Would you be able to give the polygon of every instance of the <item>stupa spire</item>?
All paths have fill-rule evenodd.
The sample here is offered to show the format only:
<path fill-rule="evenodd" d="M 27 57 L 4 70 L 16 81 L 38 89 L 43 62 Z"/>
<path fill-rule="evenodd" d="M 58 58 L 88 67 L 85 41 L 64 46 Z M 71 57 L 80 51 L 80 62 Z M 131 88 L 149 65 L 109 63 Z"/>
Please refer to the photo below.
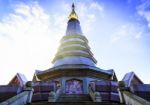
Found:
<path fill-rule="evenodd" d="M 78 17 L 75 11 L 75 6 L 73 2 L 72 7 L 72 11 L 69 16 L 68 24 L 67 25 L 66 34 L 61 40 L 61 42 L 57 52 L 52 62 L 54 64 L 53 68 L 54 67 L 62 65 L 84 65 L 95 66 L 96 62 L 97 62 L 95 58 L 94 59 L 93 54 L 90 50 L 90 47 L 89 47 L 87 38 L 83 35 L 80 25 L 80 23 L 78 19 Z"/>
<path fill-rule="evenodd" d="M 72 10 L 76 9 L 75 8 L 74 2 L 72 5 Z"/>
<path fill-rule="evenodd" d="M 72 7 L 72 11 L 69 16 L 68 18 L 70 19 L 68 20 L 73 19 L 78 19 L 78 16 L 75 11 L 75 6 L 73 2 Z"/>

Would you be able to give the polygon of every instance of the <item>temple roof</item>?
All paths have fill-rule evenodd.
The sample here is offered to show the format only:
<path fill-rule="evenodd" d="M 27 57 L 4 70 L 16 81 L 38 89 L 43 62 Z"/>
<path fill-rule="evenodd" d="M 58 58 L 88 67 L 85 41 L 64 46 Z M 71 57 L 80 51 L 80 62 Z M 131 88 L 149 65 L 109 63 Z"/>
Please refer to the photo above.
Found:
<path fill-rule="evenodd" d="M 33 77 L 33 81 L 43 81 L 52 79 L 60 77 L 59 78 L 66 76 L 80 76 L 85 77 L 83 76 L 89 77 L 103 79 L 108 80 L 117 81 L 116 75 L 114 75 L 114 70 L 112 69 L 108 70 L 104 70 L 99 68 L 95 66 L 86 65 L 80 64 L 65 64 L 67 65 L 62 65 L 54 67 L 51 68 L 43 71 L 37 72 L 34 74 L 37 75 Z"/>
<path fill-rule="evenodd" d="M 133 85 L 134 84 L 143 84 L 143 83 L 137 75 L 133 72 L 128 72 L 130 73 L 126 73 L 123 79 L 122 79 L 125 83 L 127 87 L 129 87 Z"/>
<path fill-rule="evenodd" d="M 17 73 L 11 80 L 8 84 L 9 85 L 17 85 L 24 86 L 27 81 L 26 77 L 22 74 L 21 73 Z"/>

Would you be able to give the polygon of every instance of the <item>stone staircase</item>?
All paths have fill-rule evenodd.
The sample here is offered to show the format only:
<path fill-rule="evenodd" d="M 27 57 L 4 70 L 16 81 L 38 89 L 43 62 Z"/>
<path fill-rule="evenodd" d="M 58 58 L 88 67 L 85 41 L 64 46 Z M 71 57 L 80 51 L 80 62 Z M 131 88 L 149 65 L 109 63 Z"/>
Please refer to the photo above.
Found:
<path fill-rule="evenodd" d="M 109 102 L 111 103 L 108 102 L 106 103 L 107 102 L 35 102 L 37 103 L 26 104 L 29 105 L 123 105 L 125 104 L 114 103 Z"/>
<path fill-rule="evenodd" d="M 90 94 L 79 94 L 81 95 L 77 94 L 62 94 L 57 101 L 58 102 L 36 102 L 29 104 L 26 105 L 122 105 L 118 103 L 104 102 L 93 102 L 90 96 L 88 95 Z"/>
<path fill-rule="evenodd" d="M 89 94 L 62 94 L 57 101 L 58 102 L 92 102 L 92 100 Z"/>

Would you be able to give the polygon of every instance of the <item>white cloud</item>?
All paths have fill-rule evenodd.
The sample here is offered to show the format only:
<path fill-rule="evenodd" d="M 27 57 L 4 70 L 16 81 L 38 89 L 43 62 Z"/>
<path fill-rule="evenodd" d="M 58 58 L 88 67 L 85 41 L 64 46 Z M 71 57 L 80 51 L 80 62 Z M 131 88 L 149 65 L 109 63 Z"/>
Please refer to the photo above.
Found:
<path fill-rule="evenodd" d="M 100 12 L 102 12 L 104 9 L 105 8 L 96 2 L 92 2 L 94 3 L 91 3 L 90 8 L 97 10 Z"/>
<path fill-rule="evenodd" d="M 150 11 L 149 6 L 150 8 L 150 4 L 149 0 L 144 0 L 142 4 L 138 6 L 137 7 L 137 13 L 145 19 L 146 19 L 146 20 L 148 24 L 147 25 L 150 29 Z"/>
<path fill-rule="evenodd" d="M 56 35 L 60 32 L 61 35 L 62 30 L 58 25 L 57 23 L 56 26 L 59 31 L 57 32 L 53 31 L 53 21 L 50 16 L 46 14 L 42 8 L 37 4 L 39 3 L 34 3 L 29 5 L 23 4 L 18 4 L 15 6 L 14 13 L 11 13 L 5 18 L 0 23 L 0 47 L 1 51 L 0 56 L 0 66 L 1 70 L 5 70 L 0 75 L 1 84 L 6 83 L 10 80 L 5 81 L 7 80 L 5 79 L 11 79 L 13 75 L 17 73 L 18 72 L 25 74 L 30 80 L 33 75 L 34 70 L 37 69 L 46 69 L 46 67 L 50 67 L 51 63 L 51 59 L 53 58 L 54 53 L 57 48 L 59 35 L 55 36 Z"/>
<path fill-rule="evenodd" d="M 144 17 L 148 23 L 148 25 L 147 25 L 150 29 L 150 11 L 144 11 L 140 10 L 139 9 L 138 14 Z"/>
<path fill-rule="evenodd" d="M 115 41 L 121 40 L 125 38 L 131 38 L 140 39 L 142 36 L 144 28 L 140 25 L 131 23 L 127 23 L 121 26 L 118 26 L 114 31 L 114 35 L 113 33 L 111 40 L 113 42 L 117 42 Z"/>
<path fill-rule="evenodd" d="M 96 2 L 91 2 L 88 4 L 87 4 L 83 2 L 78 2 L 77 5 L 77 11 L 76 9 L 78 16 L 79 14 L 79 20 L 83 21 L 82 22 L 81 24 L 85 35 L 87 35 L 90 31 L 91 33 L 92 29 L 92 28 L 90 27 L 95 25 L 95 22 L 102 20 L 100 19 L 104 17 L 104 6 L 103 6 Z"/>

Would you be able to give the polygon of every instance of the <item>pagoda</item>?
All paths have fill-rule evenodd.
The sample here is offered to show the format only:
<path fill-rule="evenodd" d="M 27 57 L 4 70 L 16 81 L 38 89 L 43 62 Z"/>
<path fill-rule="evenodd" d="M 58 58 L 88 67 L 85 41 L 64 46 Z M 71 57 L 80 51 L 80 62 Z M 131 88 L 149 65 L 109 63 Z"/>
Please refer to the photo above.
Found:
<path fill-rule="evenodd" d="M 90 90 L 88 89 L 92 88 L 92 85 L 100 83 L 103 88 L 104 89 L 103 85 L 107 84 L 109 87 L 114 86 L 114 88 L 116 88 L 115 92 L 111 92 L 113 93 L 114 101 L 120 102 L 119 101 L 119 96 L 117 90 L 117 79 L 115 74 L 113 70 L 104 70 L 97 67 L 96 66 L 97 61 L 94 57 L 92 51 L 91 53 L 90 47 L 88 44 L 88 40 L 84 35 L 81 28 L 80 23 L 78 16 L 75 11 L 75 7 L 73 3 L 72 5 L 72 10 L 68 18 L 69 18 L 65 36 L 63 36 L 60 42 L 60 45 L 56 54 L 53 60 L 52 59 L 53 67 L 47 70 L 43 71 L 36 71 L 34 75 L 33 80 L 34 82 L 43 81 L 52 81 L 62 88 L 60 97 L 55 101 L 57 101 L 61 102 L 62 101 L 74 101 L 79 101 L 75 98 L 77 97 L 81 97 L 84 99 L 88 98 L 88 100 L 82 100 L 84 101 L 88 101 L 91 97 L 91 101 L 92 99 L 89 92 Z M 98 100 L 93 99 L 93 101 L 103 101 L 100 97 L 96 99 Z M 104 92 L 104 95 L 106 95 L 106 97 L 112 93 L 108 92 Z M 67 97 L 66 99 L 63 97 Z M 96 98 L 94 95 L 93 98 L 95 97 Z"/>
<path fill-rule="evenodd" d="M 72 4 L 72 10 L 69 16 L 66 33 L 61 39 L 59 48 L 52 61 L 53 66 L 51 68 L 42 71 L 38 70 L 35 71 L 32 81 L 27 81 L 23 74 L 17 73 L 11 81 L 6 85 L 0 86 L 0 105 L 26 105 L 24 104 L 31 105 L 67 105 L 65 104 L 72 105 L 77 105 L 75 104 L 84 105 L 150 105 L 150 84 L 144 84 L 138 77 L 134 72 L 130 72 L 125 75 L 122 81 L 118 82 L 116 75 L 113 69 L 108 70 L 104 70 L 96 66 L 97 61 L 94 57 L 88 44 L 88 40 L 82 31 L 78 17 L 77 13 L 75 11 L 75 6 L 76 5 Z"/>

